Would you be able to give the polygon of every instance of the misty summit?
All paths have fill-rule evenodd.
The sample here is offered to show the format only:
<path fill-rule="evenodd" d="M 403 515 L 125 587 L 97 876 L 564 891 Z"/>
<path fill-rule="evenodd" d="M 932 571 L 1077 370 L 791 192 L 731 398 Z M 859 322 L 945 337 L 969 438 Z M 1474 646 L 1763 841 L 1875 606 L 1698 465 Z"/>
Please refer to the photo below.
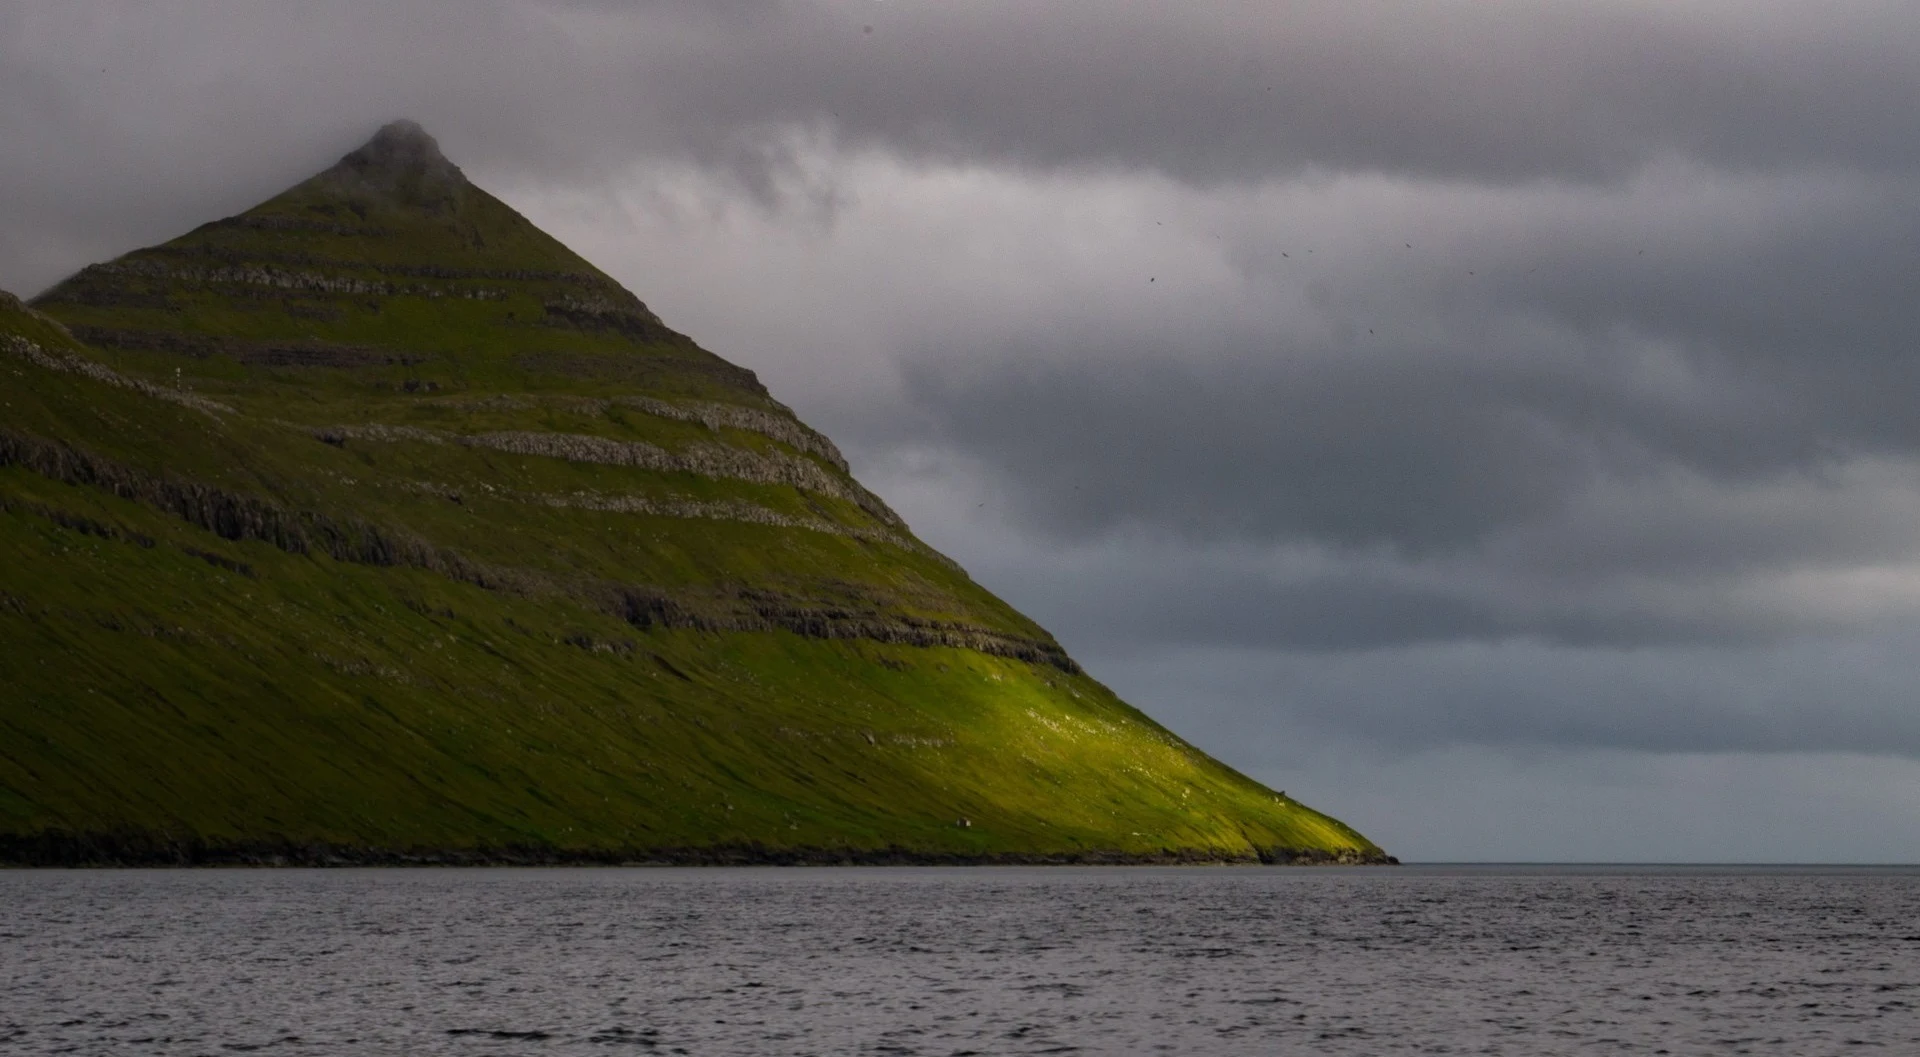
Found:
<path fill-rule="evenodd" d="M 1346 826 L 1233 772 L 1160 727 L 1085 674 L 1048 633 L 973 582 L 851 476 L 842 455 L 741 370 L 670 329 L 635 296 L 464 177 L 417 125 L 399 122 L 324 172 L 251 210 L 77 273 L 32 302 L 0 305 L 0 858 L 18 862 L 413 861 L 1381 861 L 1382 851 Z"/>

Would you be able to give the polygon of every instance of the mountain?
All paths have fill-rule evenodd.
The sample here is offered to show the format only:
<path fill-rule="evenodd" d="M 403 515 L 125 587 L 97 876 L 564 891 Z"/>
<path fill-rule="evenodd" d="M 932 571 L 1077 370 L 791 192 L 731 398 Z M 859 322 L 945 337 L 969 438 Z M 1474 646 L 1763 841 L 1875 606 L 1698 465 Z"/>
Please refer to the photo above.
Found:
<path fill-rule="evenodd" d="M 1381 861 L 1380 849 L 1344 825 L 1247 779 L 1186 744 L 1087 676 L 1048 633 L 968 578 L 850 475 L 838 449 L 772 398 L 755 377 L 670 329 L 635 296 L 464 177 L 416 125 L 394 123 L 332 168 L 249 211 L 77 273 L 33 302 L 0 301 L 0 859 L 21 862 L 332 861 Z"/>

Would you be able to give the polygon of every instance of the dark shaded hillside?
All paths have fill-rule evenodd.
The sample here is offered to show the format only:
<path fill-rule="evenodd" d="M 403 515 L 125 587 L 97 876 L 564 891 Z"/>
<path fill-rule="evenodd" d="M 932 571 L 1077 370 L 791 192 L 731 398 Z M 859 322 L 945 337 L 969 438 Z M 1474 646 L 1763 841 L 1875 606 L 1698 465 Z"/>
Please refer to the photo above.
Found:
<path fill-rule="evenodd" d="M 1255 784 L 1181 742 L 1087 677 L 1046 632 L 971 581 L 850 476 L 841 454 L 738 369 L 674 332 L 619 285 L 466 180 L 416 127 L 395 124 L 329 171 L 248 212 L 82 272 L 27 306 L 0 300 L 0 859 L 19 861 L 442 860 L 876 861 L 1370 859 L 1380 851 L 1345 826 Z"/>

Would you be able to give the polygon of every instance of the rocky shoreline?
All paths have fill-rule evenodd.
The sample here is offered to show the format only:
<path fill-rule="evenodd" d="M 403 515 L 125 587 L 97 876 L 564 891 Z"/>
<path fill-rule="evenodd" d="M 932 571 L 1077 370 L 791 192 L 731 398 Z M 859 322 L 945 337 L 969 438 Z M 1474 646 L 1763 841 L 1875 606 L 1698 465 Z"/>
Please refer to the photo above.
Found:
<path fill-rule="evenodd" d="M 1398 859 L 1382 853 L 1306 848 L 1264 848 L 1250 854 L 1232 855 L 1209 849 L 1167 849 L 1151 852 L 1093 849 L 1072 851 L 967 853 L 888 846 L 878 848 L 770 847 L 755 843 L 688 847 L 568 848 L 540 845 L 510 845 L 468 848 L 398 848 L 278 839 L 214 841 L 141 832 L 99 833 L 48 831 L 30 835 L 0 834 L 0 868 L 383 867 L 743 866 L 1286 865 L 1398 865 Z"/>

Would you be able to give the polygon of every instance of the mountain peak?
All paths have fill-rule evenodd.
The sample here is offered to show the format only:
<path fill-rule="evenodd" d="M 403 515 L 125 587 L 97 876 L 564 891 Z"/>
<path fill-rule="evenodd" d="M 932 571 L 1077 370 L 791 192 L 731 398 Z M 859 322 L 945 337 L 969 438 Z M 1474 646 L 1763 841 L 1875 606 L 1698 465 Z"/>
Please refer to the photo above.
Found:
<path fill-rule="evenodd" d="M 396 121 L 323 172 L 246 211 L 77 273 L 19 312 L 0 299 L 0 729 L 0 862 L 350 861 L 1007 862 L 1381 861 L 1383 852 L 1351 829 L 1226 767 L 1159 727 L 1082 672 L 1051 635 L 939 556 L 851 475 L 836 448 L 769 397 L 754 376 L 670 329 L 621 285 L 460 173 L 419 125 Z"/>
<path fill-rule="evenodd" d="M 341 159 L 324 177 L 355 191 L 372 194 L 416 206 L 453 205 L 469 185 L 462 171 L 443 155 L 436 140 L 416 122 L 404 119 L 391 122 L 380 128 L 370 140 Z"/>

